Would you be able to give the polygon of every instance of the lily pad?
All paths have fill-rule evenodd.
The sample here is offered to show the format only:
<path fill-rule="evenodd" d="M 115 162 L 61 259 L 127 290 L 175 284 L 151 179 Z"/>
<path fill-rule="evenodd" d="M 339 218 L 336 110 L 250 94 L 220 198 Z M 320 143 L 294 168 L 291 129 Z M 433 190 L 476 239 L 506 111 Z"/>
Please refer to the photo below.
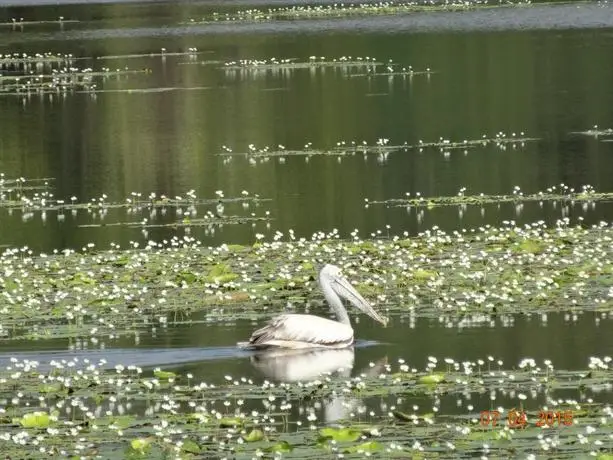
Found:
<path fill-rule="evenodd" d="M 193 454 L 197 454 L 201 453 L 202 449 L 201 448 L 197 443 L 192 440 L 188 439 L 185 439 L 181 447 L 181 451 L 184 452 Z"/>
<path fill-rule="evenodd" d="M 282 440 L 267 448 L 266 451 L 269 452 L 289 453 L 293 451 L 294 450 L 294 446 L 289 443 L 288 441 Z"/>
<path fill-rule="evenodd" d="M 173 379 L 177 377 L 177 374 L 173 372 L 169 371 L 164 371 L 159 369 L 155 369 L 153 372 L 154 377 L 155 377 L 161 380 L 166 380 Z"/>
<path fill-rule="evenodd" d="M 319 433 L 322 438 L 330 439 L 339 442 L 353 442 L 360 438 L 362 434 L 361 430 L 350 428 L 339 428 L 325 427 L 321 429 L 320 428 Z"/>
<path fill-rule="evenodd" d="M 138 452 L 143 453 L 148 449 L 152 440 L 152 438 L 136 438 L 136 439 L 131 440 L 130 445 L 133 450 Z"/>
<path fill-rule="evenodd" d="M 219 263 L 210 270 L 206 279 L 208 282 L 221 284 L 229 282 L 235 280 L 240 275 L 233 273 L 229 265 L 223 263 Z"/>
<path fill-rule="evenodd" d="M 27 428 L 46 428 L 50 426 L 51 420 L 49 414 L 46 412 L 41 411 L 38 411 L 26 414 L 22 418 L 18 420 L 22 427 Z"/>
<path fill-rule="evenodd" d="M 264 434 L 261 430 L 257 429 L 252 429 L 243 439 L 247 442 L 255 442 L 260 441 L 264 438 Z"/>
<path fill-rule="evenodd" d="M 219 426 L 223 428 L 238 427 L 242 426 L 245 422 L 243 420 L 237 417 L 224 417 L 219 420 Z"/>
<path fill-rule="evenodd" d="M 384 446 L 380 442 L 374 441 L 368 441 L 358 445 L 349 447 L 350 448 L 345 449 L 345 453 L 357 453 L 370 452 L 368 453 L 377 452 L 383 450 Z"/>
<path fill-rule="evenodd" d="M 434 374 L 430 374 L 422 376 L 418 379 L 419 383 L 428 384 L 437 384 L 441 383 L 445 381 L 445 375 L 441 373 L 432 373 Z"/>

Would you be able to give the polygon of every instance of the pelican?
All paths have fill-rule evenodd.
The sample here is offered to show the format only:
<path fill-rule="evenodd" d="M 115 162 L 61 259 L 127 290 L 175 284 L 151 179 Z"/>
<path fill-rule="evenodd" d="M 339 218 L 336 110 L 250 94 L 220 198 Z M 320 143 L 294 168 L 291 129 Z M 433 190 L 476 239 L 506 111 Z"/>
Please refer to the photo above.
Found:
<path fill-rule="evenodd" d="M 265 326 L 255 331 L 251 336 L 249 342 L 239 342 L 238 347 L 259 350 L 277 348 L 303 349 L 308 348 L 345 348 L 353 345 L 354 337 L 348 314 L 342 303 L 341 296 L 360 310 L 385 326 L 387 319 L 378 314 L 341 273 L 341 268 L 327 263 L 319 273 L 319 284 L 330 307 L 338 321 L 331 320 L 317 316 L 301 314 L 285 314 L 275 317 Z"/>

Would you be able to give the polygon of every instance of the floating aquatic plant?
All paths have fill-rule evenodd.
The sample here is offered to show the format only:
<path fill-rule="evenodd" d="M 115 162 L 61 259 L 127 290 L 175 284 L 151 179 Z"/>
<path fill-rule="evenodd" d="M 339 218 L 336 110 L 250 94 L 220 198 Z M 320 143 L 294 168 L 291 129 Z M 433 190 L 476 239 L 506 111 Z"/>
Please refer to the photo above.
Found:
<path fill-rule="evenodd" d="M 596 137 L 605 136 L 609 136 L 613 135 L 613 129 L 609 128 L 603 129 L 598 127 L 598 125 L 594 125 L 593 128 L 583 131 L 574 132 L 571 134 L 577 134 Z"/>
<path fill-rule="evenodd" d="M 564 184 L 553 186 L 544 191 L 528 194 L 524 194 L 518 186 L 513 189 L 512 193 L 504 195 L 487 195 L 483 193 L 476 195 L 467 194 L 464 187 L 454 196 L 425 197 L 418 193 L 412 197 L 408 192 L 404 198 L 397 198 L 380 201 L 365 199 L 365 205 L 382 204 L 389 206 L 414 207 L 418 208 L 422 207 L 430 209 L 435 207 L 442 206 L 485 205 L 491 204 L 536 202 L 541 205 L 546 202 L 593 203 L 613 200 L 613 192 L 597 192 L 591 185 L 585 185 L 577 190 Z"/>
<path fill-rule="evenodd" d="M 39 68 L 42 66 L 54 66 L 58 67 L 71 66 L 77 58 L 71 54 L 45 52 L 43 53 L 28 54 L 26 53 L 18 53 L 0 54 L 0 70 L 14 70 L 23 69 L 28 70 L 34 68 Z"/>
<path fill-rule="evenodd" d="M 138 70 L 131 70 L 126 67 L 113 69 L 106 67 L 95 69 L 91 67 L 78 67 L 76 63 L 77 59 L 71 54 L 38 53 L 33 55 L 13 53 L 14 54 L 0 55 L 0 95 L 30 96 L 36 94 L 60 94 L 79 89 L 89 91 L 95 90 L 106 78 L 128 75 L 136 73 L 149 73 L 148 69 Z"/>
<path fill-rule="evenodd" d="M 0 27 L 4 27 L 21 28 L 25 26 L 31 26 L 51 24 L 57 24 L 61 26 L 65 24 L 77 23 L 81 21 L 73 19 L 67 19 L 60 15 L 57 20 L 26 20 L 22 17 L 18 18 L 11 18 L 11 20 L 6 22 L 0 22 Z"/>
<path fill-rule="evenodd" d="M 255 209 L 268 200 L 244 191 L 238 197 L 225 197 L 222 191 L 217 191 L 215 198 L 198 198 L 194 190 L 172 197 L 152 193 L 143 195 L 139 192 L 132 192 L 126 200 L 115 202 L 109 200 L 106 194 L 83 203 L 73 196 L 68 200 L 56 198 L 49 184 L 52 179 L 5 179 L 3 173 L 0 177 L 0 210 L 4 209 L 9 213 L 20 212 L 24 223 L 39 214 L 44 223 L 54 214 L 59 222 L 65 221 L 66 217 L 77 218 L 78 216 L 90 218 L 93 222 L 85 222 L 81 219 L 78 226 L 84 228 L 117 226 L 142 229 L 146 236 L 147 229 L 159 227 L 178 228 L 204 227 L 210 229 L 226 225 L 262 222 L 270 222 L 270 211 L 264 211 L 263 215 L 257 215 Z M 234 212 L 228 212 L 227 207 Z"/>
<path fill-rule="evenodd" d="M 535 455 L 555 451 L 556 458 L 574 458 L 613 447 L 609 426 L 613 410 L 592 395 L 611 390 L 611 357 L 592 357 L 584 370 L 557 370 L 549 360 L 540 365 L 528 358 L 511 368 L 490 356 L 476 361 L 429 358 L 425 365 L 411 366 L 400 358 L 395 365 L 384 363 L 354 375 L 332 374 L 302 382 L 282 383 L 227 376 L 206 382 L 172 368 L 142 369 L 129 363 L 110 366 L 103 360 L 92 361 L 85 356 L 45 363 L 15 357 L 0 372 L 0 443 L 5 454 L 16 458 L 67 455 L 113 457 L 119 452 L 129 457 L 161 458 L 171 456 L 262 456 L 312 457 L 314 452 L 348 457 L 430 455 L 446 458 L 480 455 Z M 317 265 L 333 259 L 358 282 L 358 288 L 390 316 L 407 312 L 414 316 L 445 318 L 524 312 L 611 310 L 613 294 L 609 281 L 613 273 L 613 228 L 605 222 L 585 229 L 561 219 L 551 228 L 540 222 L 519 227 L 513 222 L 446 233 L 435 227 L 414 237 L 390 235 L 390 229 L 361 238 L 357 231 L 342 239 L 337 231 L 316 233 L 309 239 L 277 232 L 270 242 L 257 234 L 254 245 L 207 247 L 189 236 L 122 248 L 113 243 L 108 250 L 89 245 L 78 251 L 68 250 L 36 255 L 27 247 L 5 249 L 0 256 L 0 339 L 5 340 L 68 337 L 95 345 L 101 340 L 152 330 L 197 313 L 220 320 L 231 309 L 232 318 L 267 316 L 292 304 L 317 302 L 319 294 L 315 287 Z M 186 207 L 200 200 L 191 192 L 180 198 L 133 194 L 124 205 L 156 209 L 166 206 Z M 538 425 L 542 413 L 565 414 L 564 423 Z M 32 184 L 36 182 L 5 179 L 6 189 Z M 85 207 L 99 209 L 111 204 L 104 196 Z M 32 190 L 19 192 L 37 194 L 57 206 L 49 192 Z M 483 418 L 483 411 L 498 414 L 498 418 Z M 214 201 L 227 200 L 220 191 Z M 542 435 L 556 429 L 554 437 Z"/>
<path fill-rule="evenodd" d="M 407 142 L 400 144 L 391 143 L 388 138 L 380 138 L 372 144 L 366 141 L 338 141 L 334 147 L 326 149 L 316 149 L 311 142 L 307 142 L 301 149 L 290 149 L 283 145 L 258 147 L 254 144 L 249 144 L 247 151 L 237 152 L 225 145 L 222 146 L 220 156 L 245 156 L 252 160 L 259 158 L 263 159 L 275 157 L 308 156 L 307 157 L 320 155 L 337 156 L 352 156 L 358 154 L 371 154 L 386 155 L 397 152 L 406 152 L 412 150 L 420 152 L 435 148 L 445 152 L 454 149 L 460 149 L 465 150 L 478 147 L 494 146 L 498 148 L 503 148 L 507 146 L 522 147 L 528 142 L 538 141 L 538 138 L 525 137 L 524 132 L 508 134 L 500 132 L 493 136 L 484 135 L 479 139 L 454 141 L 441 137 L 438 141 L 426 142 L 421 140 L 414 144 Z"/>
<path fill-rule="evenodd" d="M 384 69 L 380 70 L 374 69 L 367 69 L 366 73 L 355 73 L 348 76 L 351 77 L 370 77 L 379 76 L 394 77 L 398 76 L 403 77 L 411 77 L 421 75 L 430 75 L 436 73 L 429 68 L 424 69 L 426 70 L 414 70 L 412 66 L 408 66 L 397 69 L 389 65 L 387 65 Z"/>
<path fill-rule="evenodd" d="M 362 57 L 342 56 L 338 58 L 329 58 L 322 56 L 310 56 L 307 62 L 300 62 L 294 58 L 287 58 L 283 59 L 275 58 L 261 60 L 253 59 L 244 59 L 236 61 L 230 61 L 224 62 L 223 67 L 226 70 L 250 70 L 254 71 L 263 70 L 290 70 L 320 68 L 333 67 L 339 68 L 364 67 L 376 67 L 384 62 L 368 56 Z M 388 65 L 394 65 L 391 61 Z"/>
<path fill-rule="evenodd" d="M 428 68 L 422 71 L 414 70 L 411 65 L 401 67 L 391 60 L 384 61 L 368 56 L 364 57 L 344 56 L 337 58 L 329 58 L 322 56 L 310 56 L 307 61 L 301 62 L 293 58 L 287 58 L 283 59 L 275 58 L 259 60 L 255 59 L 245 59 L 237 61 L 229 61 L 224 63 L 223 68 L 229 76 L 245 75 L 256 76 L 265 73 L 276 73 L 294 71 L 307 69 L 311 71 L 318 69 L 339 69 L 347 73 L 348 77 L 379 76 L 415 76 L 434 73 Z"/>
<path fill-rule="evenodd" d="M 169 318 L 200 313 L 198 321 L 223 320 L 222 310 L 235 318 L 267 317 L 276 312 L 286 310 L 288 301 L 294 306 L 318 301 L 320 295 L 316 288 L 317 265 L 334 260 L 356 279 L 358 288 L 387 315 L 409 313 L 415 316 L 437 318 L 445 316 L 458 319 L 471 314 L 483 315 L 557 311 L 604 311 L 613 307 L 613 292 L 609 281 L 613 273 L 613 229 L 606 223 L 587 228 L 570 225 L 565 218 L 550 229 L 542 222 L 520 226 L 508 221 L 500 227 L 485 226 L 481 228 L 447 233 L 435 227 L 411 239 L 407 234 L 392 237 L 381 231 L 363 240 L 356 231 L 346 240 L 336 232 L 315 234 L 311 239 L 298 238 L 291 232 L 286 236 L 278 231 L 269 243 L 259 233 L 253 246 L 229 245 L 207 248 L 188 235 L 158 242 L 150 240 L 144 248 L 134 241 L 124 250 L 114 243 L 110 249 L 97 248 L 92 243 L 77 251 L 68 250 L 36 255 L 27 247 L 5 249 L 0 257 L 0 288 L 5 303 L 0 307 L 0 336 L 6 339 L 74 336 L 93 341 L 149 330 L 157 325 L 168 325 Z"/>
<path fill-rule="evenodd" d="M 501 6 L 523 6 L 532 4 L 530 0 L 516 0 L 508 1 L 503 4 L 493 0 L 442 0 L 438 1 L 395 1 L 361 2 L 304 5 L 304 4 L 263 9 L 253 8 L 229 12 L 215 12 L 198 19 L 190 19 L 186 24 L 192 25 L 223 21 L 239 22 L 246 21 L 267 21 L 289 19 L 300 19 L 331 18 L 357 16 L 386 15 L 420 12 L 447 11 L 461 11 L 478 8 Z"/>
<path fill-rule="evenodd" d="M 204 205 L 231 203 L 243 203 L 256 205 L 270 200 L 243 191 L 238 197 L 226 197 L 222 191 L 217 191 L 214 198 L 199 198 L 194 190 L 190 190 L 181 195 L 171 197 L 164 194 L 133 192 L 122 201 L 109 201 L 107 194 L 85 201 L 80 201 L 74 196 L 67 200 L 57 198 L 51 190 L 49 182 L 53 180 L 49 178 L 39 179 L 4 179 L 4 173 L 0 173 L 0 208 L 54 211 L 103 209 L 127 209 L 133 212 L 166 208 L 179 210 L 183 208 Z M 223 209 L 217 211 L 223 214 Z"/>
<path fill-rule="evenodd" d="M 45 362 L 14 358 L 0 370 L 0 440 L 5 454 L 15 457 L 41 458 L 49 454 L 112 457 L 122 452 L 130 458 L 152 458 L 198 456 L 216 457 L 223 456 L 257 457 L 267 454 L 304 459 L 313 455 L 340 454 L 347 459 L 380 454 L 385 457 L 431 455 L 445 459 L 485 454 L 535 456 L 555 451 L 556 458 L 574 458 L 613 448 L 610 425 L 613 415 L 610 404 L 597 401 L 603 384 L 612 378 L 611 357 L 591 357 L 585 369 L 573 371 L 556 369 L 549 359 L 540 364 L 527 357 L 511 368 L 491 355 L 474 361 L 430 357 L 425 366 L 411 366 L 403 359 L 381 366 L 374 364 L 353 376 L 325 374 L 310 380 L 289 383 L 230 376 L 219 377 L 204 381 L 190 374 L 144 369 L 127 363 L 108 366 L 104 359 L 92 361 L 85 357 Z M 557 424 L 542 414 L 565 414 L 565 423 Z M 423 381 L 443 370 L 444 380 Z M 334 419 L 329 418 L 334 408 L 343 409 Z M 520 415 L 522 424 L 513 424 L 515 415 Z M 487 394 L 486 402 L 478 397 Z"/>
<path fill-rule="evenodd" d="M 207 54 L 213 51 L 200 51 L 195 47 L 190 47 L 185 51 L 169 51 L 165 48 L 161 48 L 159 52 L 151 53 L 130 54 L 114 55 L 105 55 L 96 57 L 97 60 L 113 60 L 136 59 L 146 58 L 169 57 L 183 57 L 183 56 L 192 58 L 200 54 Z"/>

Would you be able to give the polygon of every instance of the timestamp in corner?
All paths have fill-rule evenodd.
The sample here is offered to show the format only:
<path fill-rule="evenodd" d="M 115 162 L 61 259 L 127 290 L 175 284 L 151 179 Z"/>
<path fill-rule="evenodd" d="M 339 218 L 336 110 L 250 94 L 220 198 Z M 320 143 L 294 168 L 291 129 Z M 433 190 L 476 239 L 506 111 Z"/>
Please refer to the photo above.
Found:
<path fill-rule="evenodd" d="M 494 427 L 504 423 L 510 428 L 519 429 L 526 428 L 529 424 L 527 416 L 524 410 L 512 409 L 504 416 L 498 410 L 485 410 L 480 412 L 480 424 L 485 427 L 490 426 Z M 572 426 L 573 422 L 573 414 L 572 410 L 559 411 L 541 410 L 537 414 L 537 418 L 534 425 L 538 427 Z"/>

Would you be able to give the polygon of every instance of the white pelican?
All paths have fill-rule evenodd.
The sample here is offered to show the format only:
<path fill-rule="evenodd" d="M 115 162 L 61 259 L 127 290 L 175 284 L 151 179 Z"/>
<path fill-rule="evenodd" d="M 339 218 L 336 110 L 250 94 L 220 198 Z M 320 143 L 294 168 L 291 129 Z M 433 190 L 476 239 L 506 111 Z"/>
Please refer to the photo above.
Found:
<path fill-rule="evenodd" d="M 353 345 L 354 341 L 353 330 L 350 324 L 349 317 L 340 297 L 344 298 L 360 310 L 383 324 L 387 324 L 387 319 L 379 315 L 342 274 L 339 267 L 327 263 L 319 273 L 319 283 L 326 299 L 331 309 L 335 314 L 338 322 L 317 316 L 301 314 L 285 314 L 275 317 L 265 326 L 255 331 L 248 342 L 239 342 L 238 347 L 259 350 L 271 348 L 289 348 L 293 349 L 316 348 L 344 348 Z"/>

